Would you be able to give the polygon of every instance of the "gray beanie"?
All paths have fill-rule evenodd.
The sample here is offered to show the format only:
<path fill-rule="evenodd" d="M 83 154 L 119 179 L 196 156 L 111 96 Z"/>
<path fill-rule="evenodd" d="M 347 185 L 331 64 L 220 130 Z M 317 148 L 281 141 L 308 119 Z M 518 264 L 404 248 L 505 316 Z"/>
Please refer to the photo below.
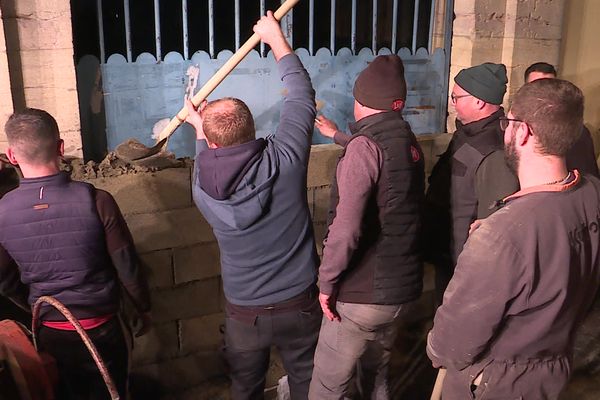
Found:
<path fill-rule="evenodd" d="M 472 95 L 488 103 L 498 105 L 502 104 L 503 98 L 506 91 L 506 86 L 508 81 L 505 64 L 483 63 L 483 64 L 464 69 L 459 72 L 454 79 L 455 83 Z"/>

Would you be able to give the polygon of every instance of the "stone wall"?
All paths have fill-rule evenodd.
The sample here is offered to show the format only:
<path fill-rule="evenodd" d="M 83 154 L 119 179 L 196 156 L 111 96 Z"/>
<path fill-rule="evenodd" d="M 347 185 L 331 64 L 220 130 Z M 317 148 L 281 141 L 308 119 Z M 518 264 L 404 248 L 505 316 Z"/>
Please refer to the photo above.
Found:
<path fill-rule="evenodd" d="M 4 119 L 16 109 L 31 107 L 45 109 L 57 119 L 62 137 L 65 141 L 65 153 L 78 157 L 82 155 L 79 113 L 75 72 L 70 4 L 70 0 L 3 0 L 0 4 L 4 34 L 0 30 L 0 40 L 6 43 L 7 63 L 1 61 L 0 74 L 0 123 L 3 127 Z M 5 146 L 5 134 L 0 129 L 0 152 Z M 10 92 L 4 87 L 8 71 L 10 76 Z M 3 45 L 0 49 L 0 60 L 4 56 Z M 12 95 L 12 105 L 5 99 Z"/>
<path fill-rule="evenodd" d="M 219 251 L 211 229 L 193 203 L 191 191 L 191 168 L 165 169 L 156 173 L 134 174 L 88 180 L 97 187 L 107 190 L 114 196 L 122 211 L 132 233 L 150 283 L 153 306 L 152 310 L 154 329 L 146 335 L 136 340 L 133 355 L 133 381 L 139 381 L 156 391 L 172 395 L 201 384 L 210 379 L 225 375 L 225 365 L 221 356 L 222 328 L 224 321 L 223 296 L 220 276 Z M 307 180 L 308 198 L 319 251 L 322 255 L 322 240 L 325 233 L 331 183 L 340 149 L 337 145 L 317 145 L 312 148 Z M 447 143 L 448 135 L 420 137 L 429 172 L 432 165 L 432 155 L 441 153 Z M 428 275 L 423 304 L 417 316 L 425 319 L 432 314 L 431 303 L 432 278 Z M 277 368 L 269 382 L 274 384 L 282 371 Z"/>
<path fill-rule="evenodd" d="M 453 26 L 450 79 L 450 90 L 452 89 L 453 79 L 461 69 L 485 62 L 505 63 L 509 79 L 508 92 L 503 105 L 507 106 L 513 93 L 523 84 L 523 75 L 526 68 L 534 62 L 543 61 L 558 65 L 562 33 L 562 23 L 565 0 L 537 0 L 533 1 L 511 0 L 455 0 L 455 18 Z M 455 110 L 449 106 L 448 131 L 454 131 Z"/>
<path fill-rule="evenodd" d="M 8 67 L 8 61 L 5 42 L 4 40 L 4 31 L 3 24 L 0 23 L 0 128 L 0 153 L 5 152 L 7 146 L 6 139 L 3 128 L 6 121 L 12 112 L 13 108 L 12 97 L 10 89 L 10 79 Z M 2 17 L 2 11 L 0 7 L 0 22 Z"/>

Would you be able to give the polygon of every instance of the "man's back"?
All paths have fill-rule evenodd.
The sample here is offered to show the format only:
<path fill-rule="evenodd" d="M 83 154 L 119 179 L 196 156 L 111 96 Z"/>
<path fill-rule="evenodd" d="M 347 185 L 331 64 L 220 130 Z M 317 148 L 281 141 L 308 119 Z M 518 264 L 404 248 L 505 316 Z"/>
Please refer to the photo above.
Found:
<path fill-rule="evenodd" d="M 196 160 L 194 183 L 194 200 L 213 229 L 219 243 L 225 295 L 230 302 L 239 305 L 261 305 L 275 303 L 286 300 L 300 293 L 316 281 L 317 257 L 306 195 L 306 177 L 315 112 L 314 103 L 314 93 L 308 75 L 296 55 L 288 55 L 280 60 L 279 66 L 283 82 L 288 91 L 281 113 L 278 131 L 274 136 L 232 147 L 200 152 Z M 231 180 L 237 183 L 219 200 L 208 188 L 212 185 L 222 185 L 223 180 Z M 229 177 L 219 175 L 225 165 L 235 157 L 242 158 L 239 169 L 232 172 Z M 212 158 L 205 161 L 207 155 Z"/>

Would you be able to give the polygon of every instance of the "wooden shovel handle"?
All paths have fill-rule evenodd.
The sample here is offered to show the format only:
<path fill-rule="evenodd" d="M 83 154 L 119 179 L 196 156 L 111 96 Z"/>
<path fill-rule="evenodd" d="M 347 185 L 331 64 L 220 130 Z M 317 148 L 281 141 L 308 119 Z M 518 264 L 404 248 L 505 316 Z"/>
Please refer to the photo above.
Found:
<path fill-rule="evenodd" d="M 193 97 L 191 100 L 196 107 L 209 96 L 212 92 L 246 56 L 252 49 L 260 43 L 260 38 L 258 34 L 254 33 L 232 56 L 202 87 Z M 184 106 L 162 131 L 157 139 L 158 142 L 171 136 L 176 129 L 183 123 L 188 114 L 187 108 Z M 286 0 L 274 13 L 274 17 L 279 21 L 301 0 Z"/>

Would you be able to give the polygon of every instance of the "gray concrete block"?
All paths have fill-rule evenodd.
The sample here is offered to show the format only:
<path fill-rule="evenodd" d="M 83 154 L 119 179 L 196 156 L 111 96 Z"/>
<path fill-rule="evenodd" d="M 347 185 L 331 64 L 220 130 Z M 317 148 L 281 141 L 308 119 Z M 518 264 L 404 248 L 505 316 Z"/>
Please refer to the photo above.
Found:
<path fill-rule="evenodd" d="M 220 265 L 219 249 L 217 243 L 204 244 L 186 247 L 180 247 L 173 249 L 173 257 L 175 284 L 179 284 L 187 282 L 209 278 L 217 276 L 221 274 Z"/>
<path fill-rule="evenodd" d="M 325 185 L 325 186 L 314 187 L 314 204 L 313 223 L 326 223 L 330 206 L 331 198 L 331 185 Z"/>
<path fill-rule="evenodd" d="M 107 178 L 91 179 L 87 181 L 96 187 L 107 191 L 113 195 L 124 215 L 149 213 L 153 212 L 184 208 L 193 206 L 190 181 L 190 168 L 170 168 L 150 173 L 128 174 Z"/>
<path fill-rule="evenodd" d="M 134 338 L 134 346 L 132 356 L 132 366 L 138 366 L 153 363 L 162 360 L 169 359 L 175 357 L 179 354 L 179 342 L 177 322 L 173 321 L 168 323 L 155 325 L 147 334 L 138 338 Z"/>
<path fill-rule="evenodd" d="M 313 223 L 313 227 L 317 252 L 319 256 L 322 256 L 323 252 L 323 240 L 328 228 L 326 222 L 316 222 L 318 223 Z"/>
<path fill-rule="evenodd" d="M 164 290 L 155 290 L 151 291 L 152 308 L 152 315 L 154 320 L 158 323 L 213 314 L 220 312 L 220 281 L 217 277 L 205 280 L 192 282 Z"/>
<path fill-rule="evenodd" d="M 173 276 L 172 253 L 171 249 L 162 250 L 145 253 L 139 255 L 142 266 L 150 288 L 160 288 L 173 286 L 174 282 Z"/>
<path fill-rule="evenodd" d="M 225 322 L 225 313 L 218 313 L 190 319 L 183 319 L 180 321 L 181 327 L 181 348 L 183 353 L 189 353 L 199 351 L 217 350 L 223 345 L 224 337 L 222 332 Z"/>
<path fill-rule="evenodd" d="M 200 243 L 208 243 L 216 240 L 209 225 L 195 207 L 144 214 L 134 214 L 125 216 L 126 221 L 133 236 L 137 250 L 144 253 L 152 251 L 172 248 L 189 246 Z"/>
<path fill-rule="evenodd" d="M 332 179 L 334 175 L 339 155 L 341 153 L 342 147 L 334 144 L 327 144 L 323 145 L 312 145 L 311 150 L 310 159 L 308 168 L 307 187 L 323 186 L 331 184 Z"/>
<path fill-rule="evenodd" d="M 136 367 L 131 370 L 136 379 L 153 381 L 157 383 L 164 393 L 169 393 L 175 390 L 180 390 L 194 387 L 202 383 L 211 378 L 225 374 L 225 362 L 221 353 L 214 351 L 209 352 L 199 352 L 157 363 Z"/>

